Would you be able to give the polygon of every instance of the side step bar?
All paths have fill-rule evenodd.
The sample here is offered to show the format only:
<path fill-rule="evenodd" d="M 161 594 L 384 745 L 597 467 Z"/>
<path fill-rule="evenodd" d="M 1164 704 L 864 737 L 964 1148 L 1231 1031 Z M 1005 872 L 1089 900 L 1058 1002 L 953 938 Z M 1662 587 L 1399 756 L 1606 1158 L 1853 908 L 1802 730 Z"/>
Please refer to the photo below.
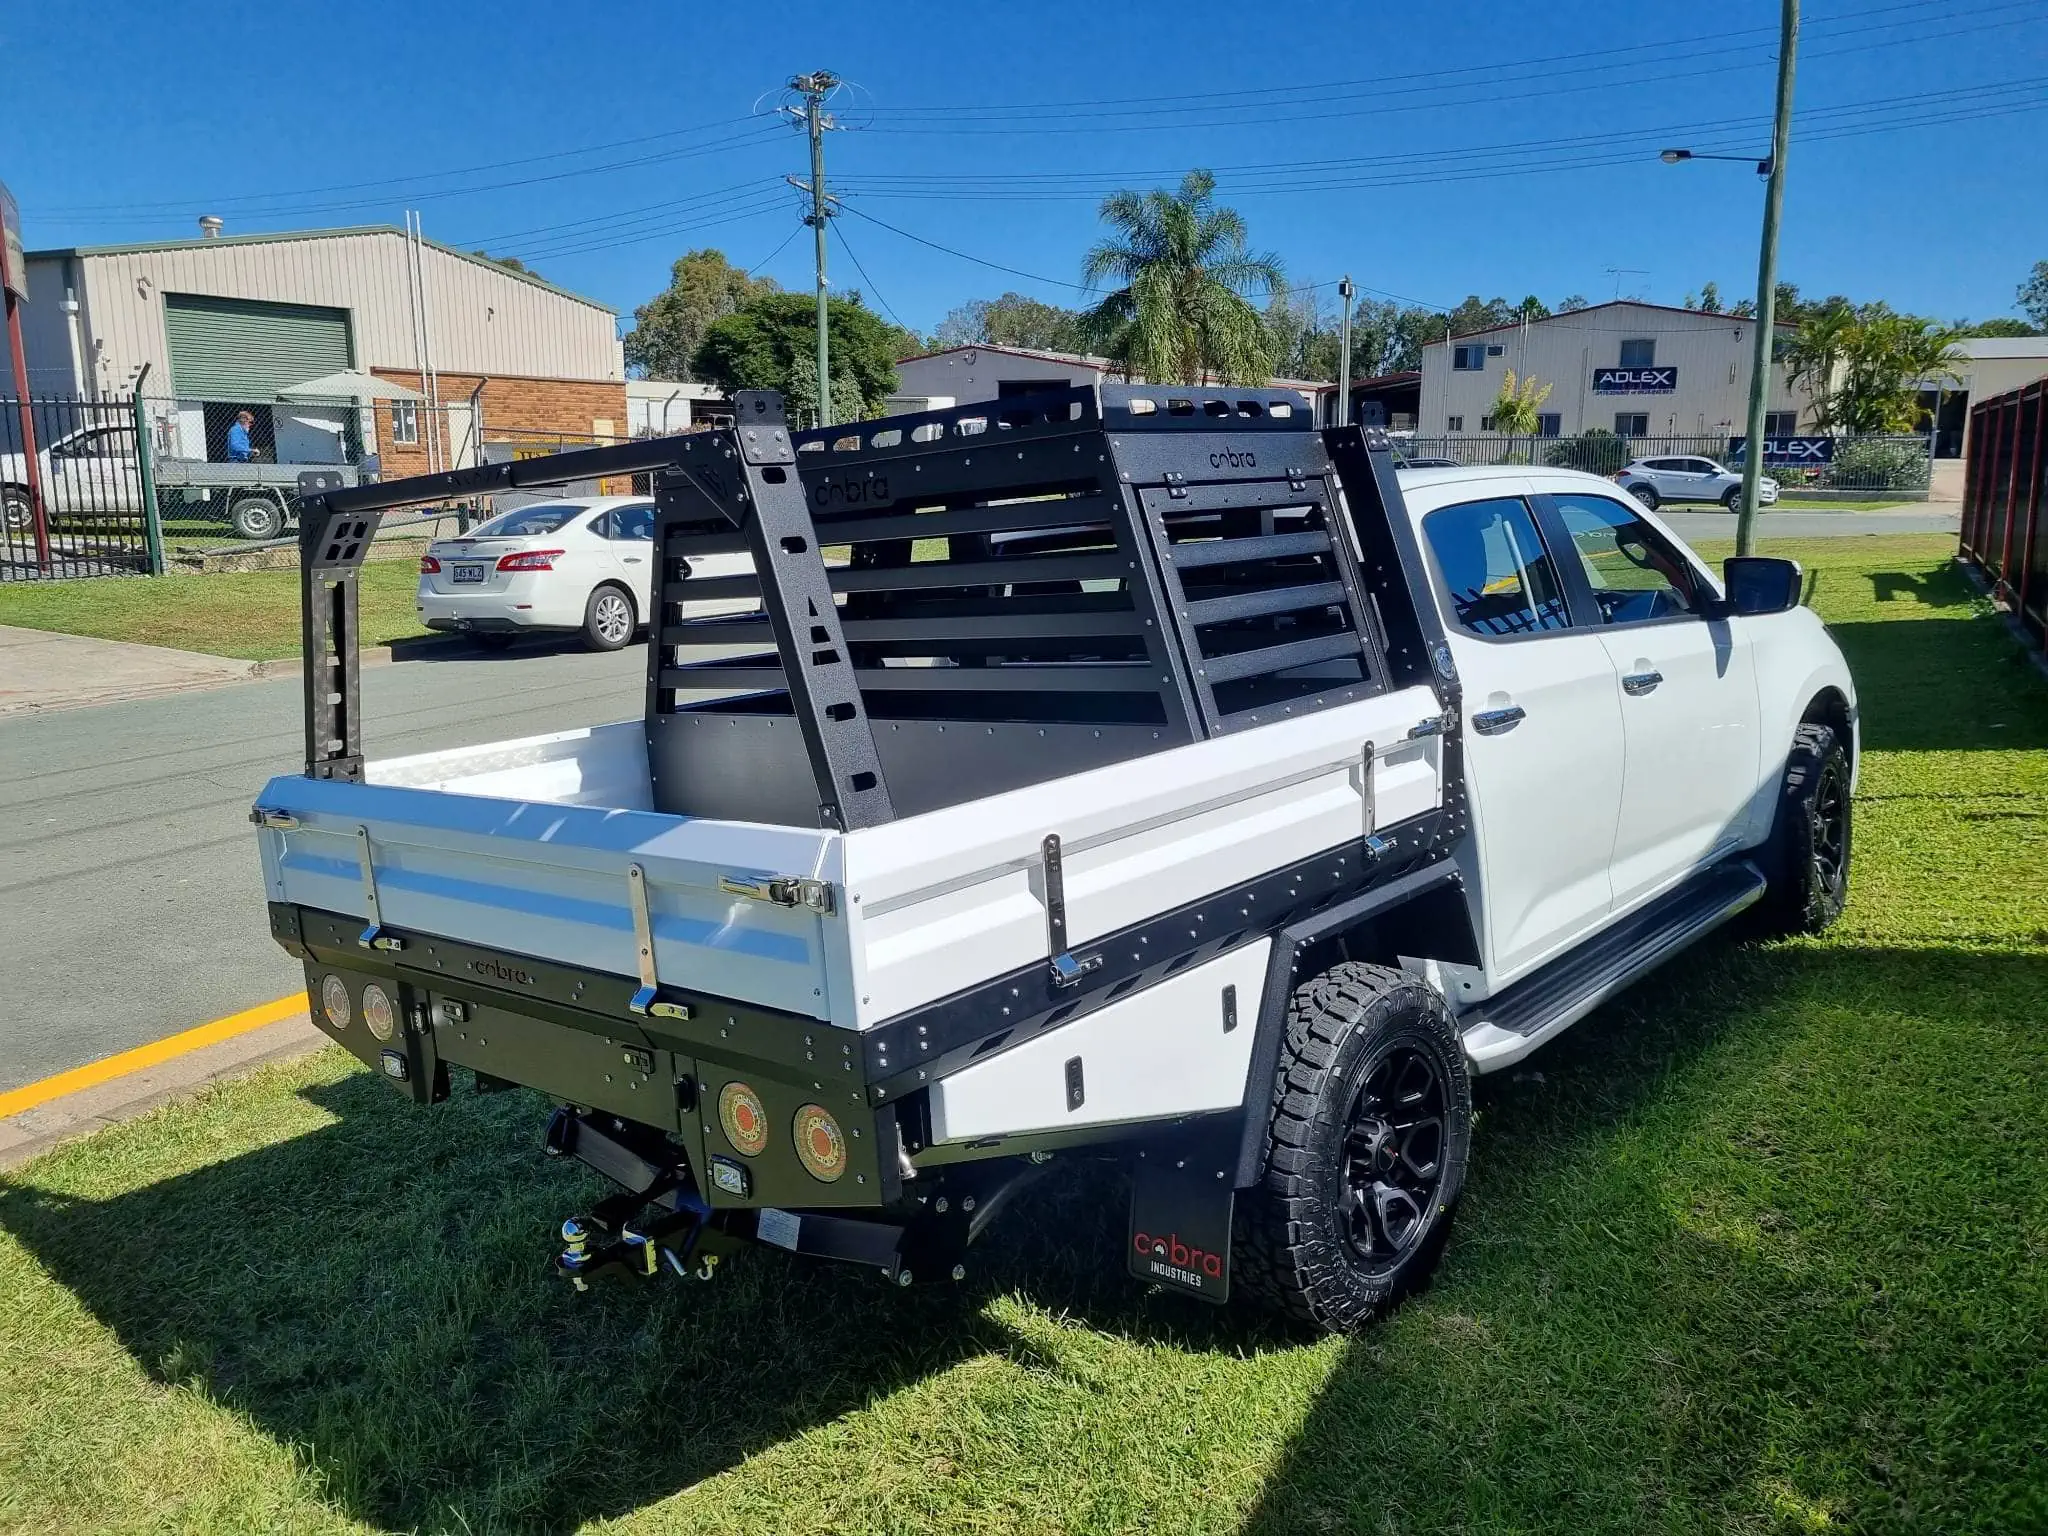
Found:
<path fill-rule="evenodd" d="M 1749 907 L 1765 893 L 1765 877 L 1751 862 L 1737 861 L 1712 868 L 1613 928 L 1461 1015 L 1463 1045 L 1474 1072 L 1483 1073 L 1514 1065 L 1631 983 Z"/>

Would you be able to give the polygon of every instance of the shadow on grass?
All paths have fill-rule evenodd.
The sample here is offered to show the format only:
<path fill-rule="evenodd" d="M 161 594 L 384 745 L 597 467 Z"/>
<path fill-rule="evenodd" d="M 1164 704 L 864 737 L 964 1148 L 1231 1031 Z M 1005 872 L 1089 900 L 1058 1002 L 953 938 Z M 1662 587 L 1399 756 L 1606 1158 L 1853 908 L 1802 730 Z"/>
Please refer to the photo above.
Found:
<path fill-rule="evenodd" d="M 2012 1029 L 2048 1003 L 2048 954 L 1720 944 L 1652 976 L 1515 1072 L 1480 1081 L 1474 1177 L 1436 1285 L 1348 1348 L 1243 1529 L 1258 1536 L 1379 1529 L 2021 1529 L 2048 1507 L 2036 1469 L 2041 1391 L 2034 1340 L 2040 1269 L 2025 1232 L 2048 1161 L 2048 1135 L 2025 1107 L 2048 1088 L 2048 1058 Z"/>
<path fill-rule="evenodd" d="M 2002 626 L 1988 617 L 1963 623 L 1950 620 L 1853 622 L 1830 624 L 1830 631 L 1858 679 L 1884 679 L 1883 689 L 1862 697 L 1861 739 L 1864 750 L 1928 751 L 2033 750 L 2048 747 L 2048 700 L 2025 658 Z M 1950 582 L 1969 592 L 1960 575 L 1945 571 L 1931 581 L 1945 590 Z"/>
<path fill-rule="evenodd" d="M 1034 1357 L 987 1301 L 1008 1292 L 1105 1332 L 1183 1350 L 1242 1354 L 1304 1341 L 1258 1317 L 1140 1292 L 1121 1274 L 1122 1181 L 1104 1165 L 1064 1166 L 1032 1189 L 977 1254 L 965 1286 L 891 1291 L 868 1273 L 803 1262 L 766 1249 L 740 1256 L 714 1284 L 608 1285 L 578 1297 L 548 1272 L 552 1226 L 600 1192 L 591 1176 L 538 1156 L 544 1105 L 524 1094 L 469 1098 L 421 1113 L 360 1072 L 306 1091 L 333 1122 L 283 1142 L 102 1201 L 75 1198 L 26 1178 L 0 1184 L 0 1220 L 157 1380 L 189 1384 L 307 1456 L 337 1508 L 385 1527 L 566 1529 L 654 1502 L 763 1450 L 977 1356 Z M 1481 1411 L 1456 1382 L 1413 1367 L 1435 1356 L 1406 1346 L 1415 1329 L 1455 1333 L 1481 1305 L 1532 1318 L 1562 1348 L 1603 1336 L 1630 1349 L 1663 1347 L 1609 1315 L 1616 1302 L 1684 1330 L 1659 1308 L 1655 1270 L 1559 1277 L 1589 1251 L 1582 1168 L 1753 1008 L 1788 1014 L 1815 998 L 1877 996 L 1929 1008 L 1967 983 L 1982 997 L 2048 996 L 2048 959 L 1723 946 L 1649 981 L 1515 1074 L 1484 1081 L 1479 1159 L 1441 1287 L 1351 1348 L 1265 1495 L 1253 1528 L 1275 1532 L 1382 1523 L 1371 1510 L 1420 1509 L 1462 1486 L 1443 1424 Z M 1599 1421 L 1617 1384 L 1543 1378 L 1522 1381 L 1527 1401 L 1486 1410 L 1519 1426 L 1531 1463 L 1485 1471 L 1505 1509 L 1532 1520 L 1578 1465 L 1557 1426 Z M 1638 1469 L 1616 1465 L 1594 1504 L 1620 1523 Z M 1626 1440 L 1655 1400 L 1635 1403 L 1614 1431 Z M 1738 1362 L 1751 1384 L 1769 1361 Z M 1664 1468 L 1681 1481 L 1713 1470 Z"/>

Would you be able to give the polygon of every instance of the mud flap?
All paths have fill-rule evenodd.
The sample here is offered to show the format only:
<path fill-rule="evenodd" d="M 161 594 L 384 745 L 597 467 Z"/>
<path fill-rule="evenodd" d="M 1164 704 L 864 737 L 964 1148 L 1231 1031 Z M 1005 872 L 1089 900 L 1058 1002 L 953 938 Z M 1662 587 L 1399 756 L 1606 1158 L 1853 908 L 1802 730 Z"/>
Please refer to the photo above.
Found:
<path fill-rule="evenodd" d="M 1228 1299 L 1234 1194 L 1225 1159 L 1218 1156 L 1200 1157 L 1150 1149 L 1139 1154 L 1133 1170 L 1129 1230 L 1128 1265 L 1131 1275 L 1220 1305 Z"/>

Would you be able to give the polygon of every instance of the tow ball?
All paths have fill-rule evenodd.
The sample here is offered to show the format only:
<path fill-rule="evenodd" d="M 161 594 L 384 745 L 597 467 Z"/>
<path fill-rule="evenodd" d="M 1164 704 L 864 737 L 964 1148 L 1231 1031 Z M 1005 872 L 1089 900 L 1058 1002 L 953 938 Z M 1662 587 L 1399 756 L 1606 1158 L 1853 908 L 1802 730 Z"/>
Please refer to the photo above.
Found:
<path fill-rule="evenodd" d="M 589 1289 L 589 1280 L 602 1274 L 644 1278 L 659 1275 L 664 1265 L 678 1276 L 708 1281 L 714 1277 L 722 1255 L 700 1244 L 706 1236 L 710 1208 L 691 1192 L 677 1192 L 680 1208 L 634 1219 L 643 1202 L 635 1196 L 633 1210 L 615 1217 L 601 1206 L 589 1216 L 572 1216 L 561 1224 L 562 1249 L 555 1261 L 556 1270 L 580 1291 Z"/>

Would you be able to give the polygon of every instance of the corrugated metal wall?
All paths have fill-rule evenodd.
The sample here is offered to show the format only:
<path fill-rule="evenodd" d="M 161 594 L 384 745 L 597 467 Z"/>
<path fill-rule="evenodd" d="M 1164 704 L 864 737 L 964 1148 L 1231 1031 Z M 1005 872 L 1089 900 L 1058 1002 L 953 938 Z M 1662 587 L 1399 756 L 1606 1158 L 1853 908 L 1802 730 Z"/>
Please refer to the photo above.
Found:
<path fill-rule="evenodd" d="M 228 240 L 83 256 L 85 322 L 98 343 L 101 387 L 126 388 L 141 363 L 150 363 L 153 379 L 169 383 L 164 298 L 170 293 L 222 296 L 347 309 L 359 368 L 417 369 L 405 237 L 393 230 L 244 242 Z M 613 314 L 484 264 L 427 246 L 422 251 L 435 368 L 443 372 L 585 380 L 619 380 L 624 374 Z"/>

